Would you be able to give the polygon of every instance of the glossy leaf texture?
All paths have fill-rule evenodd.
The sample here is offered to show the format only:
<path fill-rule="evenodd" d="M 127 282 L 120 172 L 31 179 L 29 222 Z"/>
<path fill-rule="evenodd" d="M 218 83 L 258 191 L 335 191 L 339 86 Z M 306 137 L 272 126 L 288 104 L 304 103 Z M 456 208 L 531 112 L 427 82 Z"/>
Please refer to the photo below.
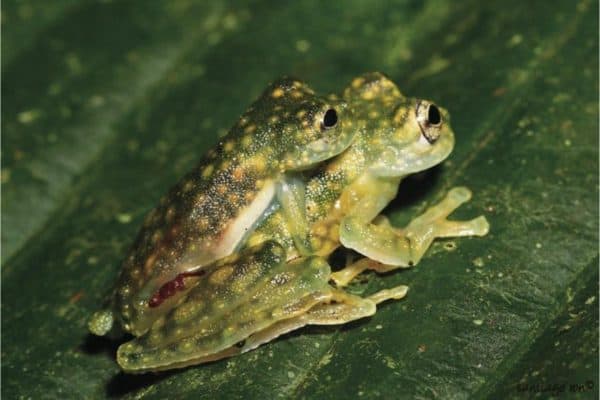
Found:
<path fill-rule="evenodd" d="M 561 396 L 594 398 L 598 388 L 598 5 L 592 0 L 554 2 L 513 0 L 490 2 L 472 0 L 303 2 L 83 1 L 22 1 L 2 2 L 2 393 L 4 398 L 242 398 L 483 399 Z M 120 262 L 147 211 L 218 139 L 270 81 L 284 74 L 300 77 L 321 92 L 338 92 L 357 74 L 375 70 L 388 74 L 407 95 L 434 100 L 450 111 L 457 142 L 455 151 L 442 166 L 403 183 L 398 198 L 386 211 L 395 225 L 402 225 L 457 185 L 469 186 L 475 198 L 455 213 L 457 219 L 485 214 L 492 225 L 488 237 L 438 241 L 415 268 L 382 276 L 368 274 L 350 289 L 363 294 L 404 283 L 411 287 L 405 300 L 384 304 L 374 317 L 342 327 L 308 327 L 239 357 L 167 373 L 136 376 L 121 374 L 114 359 L 117 343 L 88 336 L 85 319 L 98 308 L 113 283 Z"/>

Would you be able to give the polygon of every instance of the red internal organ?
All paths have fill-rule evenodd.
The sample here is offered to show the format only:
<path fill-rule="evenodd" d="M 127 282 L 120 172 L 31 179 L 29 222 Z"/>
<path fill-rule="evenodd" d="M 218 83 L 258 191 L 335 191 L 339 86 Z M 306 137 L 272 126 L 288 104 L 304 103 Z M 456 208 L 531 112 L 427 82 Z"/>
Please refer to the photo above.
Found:
<path fill-rule="evenodd" d="M 178 275 L 172 280 L 167 282 L 160 287 L 159 290 L 152 295 L 149 301 L 149 307 L 154 308 L 159 306 L 166 300 L 174 295 L 178 292 L 186 289 L 185 287 L 184 278 L 194 276 L 198 277 L 204 275 L 205 271 L 197 271 L 199 272 L 187 273 L 182 273 Z"/>

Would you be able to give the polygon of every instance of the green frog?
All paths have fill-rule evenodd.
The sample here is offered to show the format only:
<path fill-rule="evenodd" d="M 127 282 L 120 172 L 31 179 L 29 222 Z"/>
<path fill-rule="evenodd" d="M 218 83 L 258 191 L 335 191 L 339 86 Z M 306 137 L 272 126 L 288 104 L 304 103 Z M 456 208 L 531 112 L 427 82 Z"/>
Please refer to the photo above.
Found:
<path fill-rule="evenodd" d="M 124 371 L 137 373 L 177 368 L 211 361 L 246 352 L 283 334 L 309 324 L 320 325 L 342 324 L 374 314 L 380 301 L 404 298 L 408 288 L 403 285 L 380 291 L 367 297 L 359 297 L 343 290 L 356 276 L 367 269 L 384 272 L 417 264 L 434 239 L 439 237 L 480 236 L 486 235 L 490 227 L 484 216 L 467 221 L 450 221 L 446 216 L 471 197 L 470 191 L 463 187 L 453 188 L 441 202 L 433 206 L 401 229 L 393 227 L 380 212 L 396 196 L 399 184 L 404 177 L 437 165 L 449 156 L 455 144 L 447 111 L 429 101 L 404 97 L 393 82 L 378 72 L 356 77 L 340 96 L 329 96 L 330 101 L 345 103 L 345 126 L 357 132 L 349 147 L 308 174 L 290 173 L 282 184 L 277 187 L 276 201 L 269 214 L 246 238 L 238 251 L 207 266 L 202 273 L 180 277 L 189 289 L 176 306 L 157 319 L 150 330 L 120 347 L 117 354 L 117 361 Z M 326 258 L 341 245 L 366 256 L 333 273 Z"/>
<path fill-rule="evenodd" d="M 319 163 L 340 153 L 350 145 L 356 132 L 350 121 L 345 101 L 317 95 L 307 84 L 291 78 L 282 78 L 269 86 L 241 117 L 228 133 L 200 162 L 197 166 L 167 193 L 147 216 L 140 231 L 123 264 L 116 288 L 106 308 L 94 314 L 88 324 L 91 332 L 100 336 L 120 329 L 139 337 L 179 302 L 189 288 L 183 278 L 201 276 L 205 267 L 237 251 L 254 228 L 270 213 L 277 200 L 278 187 L 286 184 L 288 173 L 310 169 Z"/>

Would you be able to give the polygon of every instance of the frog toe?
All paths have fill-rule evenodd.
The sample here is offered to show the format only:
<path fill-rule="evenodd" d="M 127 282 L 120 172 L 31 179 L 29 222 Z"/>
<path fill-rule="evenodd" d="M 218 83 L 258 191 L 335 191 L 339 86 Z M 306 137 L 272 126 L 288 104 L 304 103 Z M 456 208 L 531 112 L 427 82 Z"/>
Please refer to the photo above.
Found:
<path fill-rule="evenodd" d="M 102 310 L 94 313 L 88 322 L 88 328 L 91 333 L 98 336 L 103 336 L 107 334 L 112 328 L 114 323 L 114 316 L 112 311 L 108 310 Z"/>
<path fill-rule="evenodd" d="M 455 187 L 450 190 L 448 194 L 449 200 L 450 198 L 453 203 L 461 204 L 470 200 L 472 196 L 472 193 L 468 188 L 464 187 Z"/>

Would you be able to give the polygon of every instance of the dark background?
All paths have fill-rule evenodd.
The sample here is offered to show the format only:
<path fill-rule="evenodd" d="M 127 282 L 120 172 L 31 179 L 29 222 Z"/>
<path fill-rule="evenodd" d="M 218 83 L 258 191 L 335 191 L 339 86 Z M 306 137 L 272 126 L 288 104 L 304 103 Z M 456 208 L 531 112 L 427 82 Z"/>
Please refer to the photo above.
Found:
<path fill-rule="evenodd" d="M 249 399 L 302 398 L 518 398 L 540 396 L 595 398 L 598 390 L 598 5 L 595 1 L 349 1 L 342 2 L 190 1 L 28 1 L 2 1 L 2 394 L 4 398 L 99 398 L 107 396 L 134 398 Z M 298 76 L 320 92 L 339 92 L 356 75 L 376 69 L 389 75 L 406 95 L 434 100 L 451 112 L 457 145 L 449 160 L 433 172 L 403 184 L 398 200 L 387 210 L 398 226 L 442 197 L 453 186 L 464 185 L 473 190 L 475 199 L 455 212 L 458 219 L 485 214 L 492 225 L 488 237 L 438 241 L 416 268 L 384 276 L 369 274 L 351 290 L 362 294 L 404 283 L 411 287 L 406 300 L 384 304 L 373 318 L 342 327 L 304 329 L 239 357 L 170 373 L 131 376 L 121 374 L 113 358 L 117 343 L 88 337 L 85 323 L 112 285 L 118 265 L 146 213 L 161 195 L 212 146 L 270 81 L 285 73 Z"/>

